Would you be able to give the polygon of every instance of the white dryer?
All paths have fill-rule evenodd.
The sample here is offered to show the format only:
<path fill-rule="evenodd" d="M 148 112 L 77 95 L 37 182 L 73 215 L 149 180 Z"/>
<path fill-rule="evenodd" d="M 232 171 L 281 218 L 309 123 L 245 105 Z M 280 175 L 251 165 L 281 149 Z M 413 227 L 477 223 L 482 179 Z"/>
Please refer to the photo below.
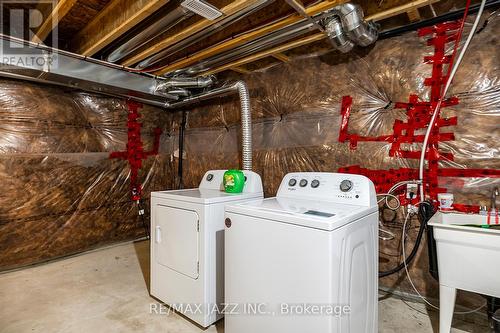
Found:
<path fill-rule="evenodd" d="M 151 197 L 151 295 L 180 312 L 203 327 L 207 327 L 222 317 L 221 311 L 224 300 L 224 262 L 224 207 L 228 202 L 232 203 L 258 199 L 263 197 L 261 177 L 252 171 L 243 171 L 246 178 L 243 193 L 235 194 L 226 193 L 223 189 L 223 177 L 225 170 L 213 170 L 206 173 L 197 189 L 193 189 L 152 192 Z"/>
<path fill-rule="evenodd" d="M 327 173 L 291 173 L 284 176 L 276 197 L 239 204 L 226 206 L 225 251 L 225 302 L 230 305 L 225 316 L 225 333 L 302 333 L 306 332 L 323 333 L 377 333 L 378 269 L 378 209 L 374 185 L 368 178 L 358 175 Z"/>

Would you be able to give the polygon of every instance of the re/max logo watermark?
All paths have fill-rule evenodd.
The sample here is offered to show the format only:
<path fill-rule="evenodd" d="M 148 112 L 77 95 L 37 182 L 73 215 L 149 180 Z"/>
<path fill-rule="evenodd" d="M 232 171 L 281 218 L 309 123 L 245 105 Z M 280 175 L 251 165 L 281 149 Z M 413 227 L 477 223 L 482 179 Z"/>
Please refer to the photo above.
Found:
<path fill-rule="evenodd" d="M 234 303 L 216 304 L 172 304 L 169 306 L 159 303 L 150 303 L 150 314 L 170 315 L 175 312 L 182 313 L 188 315 L 205 315 L 214 314 L 218 315 L 222 314 L 226 315 L 243 314 L 241 313 L 248 314 L 259 315 L 270 314 L 266 307 L 266 303 L 258 303 L 238 304 Z"/>
<path fill-rule="evenodd" d="M 59 21 L 57 13 L 54 9 L 57 4 L 57 0 L 0 0 L 0 28 L 3 35 L 50 46 L 56 48 L 58 47 L 58 32 L 57 25 Z M 42 67 L 46 70 L 57 65 L 57 56 L 51 52 L 41 50 L 27 43 L 22 43 L 15 39 L 1 38 L 0 59 L 2 65 L 7 65 L 25 68 Z"/>
<path fill-rule="evenodd" d="M 178 312 L 187 315 L 245 315 L 268 316 L 322 316 L 337 317 L 348 316 L 352 313 L 349 305 L 328 304 L 316 304 L 302 303 L 296 304 L 282 303 L 271 306 L 265 303 L 248 303 L 240 304 L 234 303 L 212 304 L 172 304 L 169 306 L 159 303 L 150 303 L 149 314 L 169 315 Z"/>

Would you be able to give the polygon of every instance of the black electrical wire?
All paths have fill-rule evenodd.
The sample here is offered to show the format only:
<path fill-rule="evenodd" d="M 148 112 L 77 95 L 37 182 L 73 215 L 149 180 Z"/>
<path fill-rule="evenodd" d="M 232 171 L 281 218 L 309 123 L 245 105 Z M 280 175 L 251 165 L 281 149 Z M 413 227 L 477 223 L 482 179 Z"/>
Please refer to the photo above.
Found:
<path fill-rule="evenodd" d="M 138 213 L 141 218 L 142 224 L 148 240 L 149 238 L 150 240 L 150 233 L 148 224 L 147 224 L 145 215 L 146 211 L 142 205 L 142 199 L 141 199 L 137 201 Z"/>
<path fill-rule="evenodd" d="M 481 28 L 477 29 L 476 34 L 479 34 L 480 33 L 488 26 L 489 22 L 489 21 L 495 12 L 494 12 L 489 15 L 489 16 L 484 22 Z"/>
<path fill-rule="evenodd" d="M 180 127 L 179 136 L 179 152 L 178 173 L 178 184 L 177 188 L 179 189 L 183 189 L 184 184 L 183 183 L 183 163 L 184 145 L 185 131 L 186 127 L 187 117 L 186 111 L 182 111 L 182 119 Z"/>
<path fill-rule="evenodd" d="M 389 38 L 400 35 L 407 32 L 417 30 L 423 27 L 429 26 L 444 22 L 458 19 L 463 16 L 464 9 L 463 9 L 447 13 L 443 15 L 411 24 L 401 27 L 379 33 L 379 39 Z M 416 255 L 421 242 L 424 231 L 427 227 L 427 223 L 434 214 L 434 209 L 432 203 L 428 201 L 424 201 L 419 206 L 418 217 L 419 215 L 420 225 L 416 241 L 412 250 L 406 261 L 406 265 L 409 265 Z M 404 262 L 393 268 L 387 271 L 383 271 L 379 272 L 379 278 L 385 277 L 397 273 L 405 267 L 405 263 Z M 487 2 L 485 8 L 492 8 L 500 6 L 500 0 L 492 0 Z M 474 13 L 478 11 L 480 4 L 469 7 L 469 13 Z M 484 29 L 488 23 L 486 19 L 482 29 Z M 402 237 L 404 237 L 404 230 Z"/>
<path fill-rule="evenodd" d="M 434 214 L 434 209 L 432 203 L 429 201 L 424 201 L 419 205 L 418 216 L 420 221 L 420 225 L 417 237 L 413 248 L 410 254 L 406 259 L 406 265 L 409 265 L 416 255 L 421 242 L 424 231 L 427 227 L 427 223 Z M 387 271 L 383 271 L 379 272 L 379 278 L 385 277 L 397 273 L 405 267 L 405 262 L 402 262 L 397 266 Z M 405 231 L 403 230 L 402 238 L 405 236 Z"/>
<path fill-rule="evenodd" d="M 456 11 L 451 12 L 432 18 L 409 24 L 404 26 L 389 30 L 381 32 L 379 35 L 379 39 L 384 39 L 389 38 L 400 35 L 404 33 L 417 30 L 424 27 L 433 25 L 438 24 L 443 22 L 456 20 L 462 18 L 465 9 L 461 9 Z M 485 9 L 495 8 L 500 6 L 500 0 L 491 0 L 486 2 Z M 469 7 L 469 14 L 473 14 L 479 11 L 480 4 L 476 4 Z"/>

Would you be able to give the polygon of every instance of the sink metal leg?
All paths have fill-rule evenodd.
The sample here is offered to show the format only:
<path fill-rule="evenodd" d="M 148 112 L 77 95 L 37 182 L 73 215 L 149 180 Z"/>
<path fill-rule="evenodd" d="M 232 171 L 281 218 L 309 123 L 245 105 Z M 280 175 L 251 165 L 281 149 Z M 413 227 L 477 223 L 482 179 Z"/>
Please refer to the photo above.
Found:
<path fill-rule="evenodd" d="M 440 285 L 440 317 L 439 328 L 440 326 L 439 333 L 450 333 L 451 327 L 456 297 L 456 289 L 444 285 Z"/>

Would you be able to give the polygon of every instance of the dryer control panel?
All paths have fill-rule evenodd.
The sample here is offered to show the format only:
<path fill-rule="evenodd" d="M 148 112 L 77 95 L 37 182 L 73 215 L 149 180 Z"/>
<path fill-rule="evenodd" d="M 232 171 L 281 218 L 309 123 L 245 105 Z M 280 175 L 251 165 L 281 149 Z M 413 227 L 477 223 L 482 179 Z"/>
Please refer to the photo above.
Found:
<path fill-rule="evenodd" d="M 358 205 L 370 207 L 377 205 L 376 193 L 373 183 L 369 178 L 360 175 L 336 173 L 305 172 L 299 173 L 289 173 L 284 177 L 278 190 L 277 197 L 290 197 L 333 202 L 345 204 Z"/>
<path fill-rule="evenodd" d="M 198 189 L 202 189 L 217 190 L 224 191 L 223 180 L 224 173 L 228 170 L 211 170 L 206 172 L 201 181 Z M 252 171 L 243 170 L 245 177 L 245 184 L 243 189 L 243 193 L 260 193 L 263 191 L 261 177 L 256 173 Z"/>

